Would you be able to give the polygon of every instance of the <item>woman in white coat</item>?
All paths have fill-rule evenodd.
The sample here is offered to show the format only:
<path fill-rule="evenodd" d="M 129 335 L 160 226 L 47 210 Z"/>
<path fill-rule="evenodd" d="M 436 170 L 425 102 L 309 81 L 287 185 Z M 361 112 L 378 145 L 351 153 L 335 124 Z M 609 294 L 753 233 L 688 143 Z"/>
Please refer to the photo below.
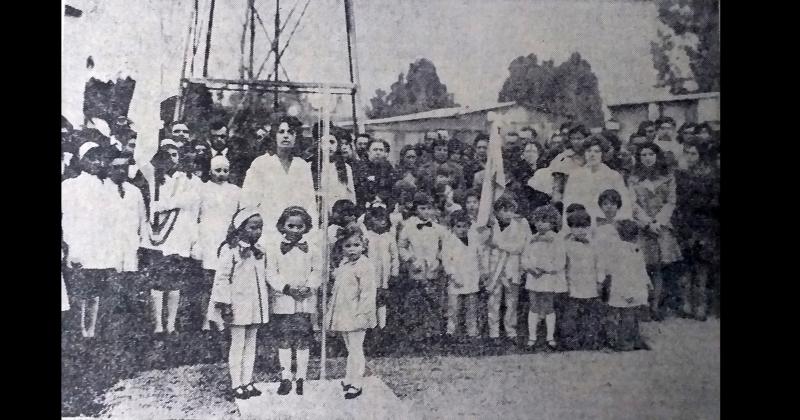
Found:
<path fill-rule="evenodd" d="M 242 189 L 241 203 L 243 207 L 253 207 L 260 206 L 260 211 L 264 221 L 264 232 L 259 243 L 263 246 L 281 241 L 281 235 L 276 229 L 276 222 L 285 208 L 292 206 L 300 206 L 308 211 L 312 219 L 312 229 L 317 226 L 318 216 L 317 205 L 310 163 L 296 156 L 296 136 L 302 124 L 296 117 L 285 117 L 280 120 L 276 131 L 276 155 L 265 154 L 256 158 L 246 173 Z"/>

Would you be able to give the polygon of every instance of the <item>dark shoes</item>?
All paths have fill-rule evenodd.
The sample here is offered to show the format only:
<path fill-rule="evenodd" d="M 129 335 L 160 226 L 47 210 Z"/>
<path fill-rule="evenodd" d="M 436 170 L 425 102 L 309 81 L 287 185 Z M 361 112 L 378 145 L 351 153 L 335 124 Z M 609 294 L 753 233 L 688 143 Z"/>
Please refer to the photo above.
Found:
<path fill-rule="evenodd" d="M 295 386 L 295 390 L 297 395 L 303 395 L 303 388 L 304 380 L 302 379 L 297 379 L 296 382 Z"/>
<path fill-rule="evenodd" d="M 288 395 L 290 392 L 292 388 L 292 381 L 288 379 L 282 379 L 280 383 L 280 385 L 277 391 L 278 396 L 279 395 Z"/>
<path fill-rule="evenodd" d="M 362 394 L 363 390 L 362 388 L 356 388 L 352 386 L 350 386 L 352 389 L 344 394 L 344 398 L 348 400 L 356 398 Z"/>
<path fill-rule="evenodd" d="M 251 384 L 245 385 L 243 387 L 248 396 L 248 398 L 251 397 L 261 396 L 262 392 L 256 388 L 255 388 L 253 383 L 249 383 Z"/>
<path fill-rule="evenodd" d="M 353 390 L 357 389 L 353 386 L 349 384 L 345 384 L 342 380 L 341 384 L 343 389 L 343 392 L 347 392 L 349 390 Z"/>
<path fill-rule="evenodd" d="M 232 402 L 236 399 L 248 399 L 251 395 L 246 391 L 245 386 L 241 386 L 231 390 L 225 395 L 225 399 L 230 402 Z"/>

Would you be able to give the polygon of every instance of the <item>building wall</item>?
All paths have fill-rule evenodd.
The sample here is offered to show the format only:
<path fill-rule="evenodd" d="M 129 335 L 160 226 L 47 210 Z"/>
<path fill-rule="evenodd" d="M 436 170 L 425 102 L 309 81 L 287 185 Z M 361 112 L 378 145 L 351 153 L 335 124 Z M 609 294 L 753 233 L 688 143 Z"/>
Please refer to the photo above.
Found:
<path fill-rule="evenodd" d="M 627 142 L 631 135 L 637 131 L 640 123 L 648 119 L 648 104 L 635 104 L 631 105 L 624 105 L 609 107 L 612 115 L 620 124 L 620 128 L 618 136 L 623 143 Z"/>
<path fill-rule="evenodd" d="M 425 132 L 432 130 L 445 129 L 449 131 L 451 138 L 455 138 L 466 144 L 471 144 L 476 136 L 480 133 L 487 133 L 491 125 L 488 119 L 488 111 L 482 111 L 445 118 L 436 118 L 379 124 L 367 124 L 366 128 L 369 133 L 390 143 L 389 161 L 396 164 L 399 160 L 399 152 L 406 144 L 417 144 L 423 140 Z M 523 107 L 515 106 L 499 110 L 498 113 L 514 121 L 511 126 L 517 129 L 527 126 L 533 127 L 539 135 L 549 137 L 553 130 L 554 124 L 548 115 L 535 111 L 527 111 Z"/>

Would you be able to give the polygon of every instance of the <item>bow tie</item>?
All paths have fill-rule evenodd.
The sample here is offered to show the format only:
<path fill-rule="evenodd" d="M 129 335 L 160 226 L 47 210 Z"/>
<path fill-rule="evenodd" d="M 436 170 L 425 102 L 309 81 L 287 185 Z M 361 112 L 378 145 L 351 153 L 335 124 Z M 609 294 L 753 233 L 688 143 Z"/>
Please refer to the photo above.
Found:
<path fill-rule="evenodd" d="M 215 151 L 215 156 L 224 156 L 223 151 Z"/>
<path fill-rule="evenodd" d="M 510 223 L 508 224 L 504 224 L 500 222 L 498 222 L 498 227 L 499 227 L 501 232 L 505 230 L 509 225 L 510 227 Z"/>
<path fill-rule="evenodd" d="M 281 252 L 285 255 L 287 253 L 294 247 L 296 247 L 302 251 L 302 252 L 307 253 L 308 251 L 308 246 L 307 242 L 296 242 L 292 243 L 286 242 L 281 242 L 280 247 Z"/>
<path fill-rule="evenodd" d="M 468 239 L 468 237 L 463 237 L 465 238 L 459 238 L 461 241 L 465 246 L 469 246 Z"/>
<path fill-rule="evenodd" d="M 240 254 L 243 259 L 250 258 L 248 257 L 253 256 L 258 260 L 262 259 L 265 253 L 258 249 L 255 244 L 248 244 L 244 242 L 240 242 Z"/>
<path fill-rule="evenodd" d="M 432 227 L 432 223 L 431 221 L 427 221 L 427 222 L 417 224 L 417 228 L 418 230 L 422 230 L 423 227 Z"/>

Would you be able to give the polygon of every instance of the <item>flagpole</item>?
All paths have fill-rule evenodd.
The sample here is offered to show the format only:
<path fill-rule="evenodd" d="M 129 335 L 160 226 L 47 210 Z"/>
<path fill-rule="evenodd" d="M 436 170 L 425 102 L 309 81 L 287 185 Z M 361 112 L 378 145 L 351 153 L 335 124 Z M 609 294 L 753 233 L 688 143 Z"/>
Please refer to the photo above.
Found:
<path fill-rule="evenodd" d="M 321 130 L 318 130 L 319 140 L 319 162 L 318 169 L 321 211 L 320 218 L 321 222 L 322 246 L 322 280 L 321 284 L 322 290 L 321 319 L 322 317 L 321 339 L 320 377 L 321 381 L 327 379 L 327 324 L 326 320 L 327 292 L 328 287 L 330 263 L 329 258 L 328 221 L 327 198 L 328 190 L 327 185 L 329 177 L 326 176 L 329 163 L 329 150 L 323 139 L 327 140 L 327 138 L 330 133 L 330 110 L 328 105 L 329 95 L 329 91 L 326 87 L 322 92 L 321 121 Z"/>

